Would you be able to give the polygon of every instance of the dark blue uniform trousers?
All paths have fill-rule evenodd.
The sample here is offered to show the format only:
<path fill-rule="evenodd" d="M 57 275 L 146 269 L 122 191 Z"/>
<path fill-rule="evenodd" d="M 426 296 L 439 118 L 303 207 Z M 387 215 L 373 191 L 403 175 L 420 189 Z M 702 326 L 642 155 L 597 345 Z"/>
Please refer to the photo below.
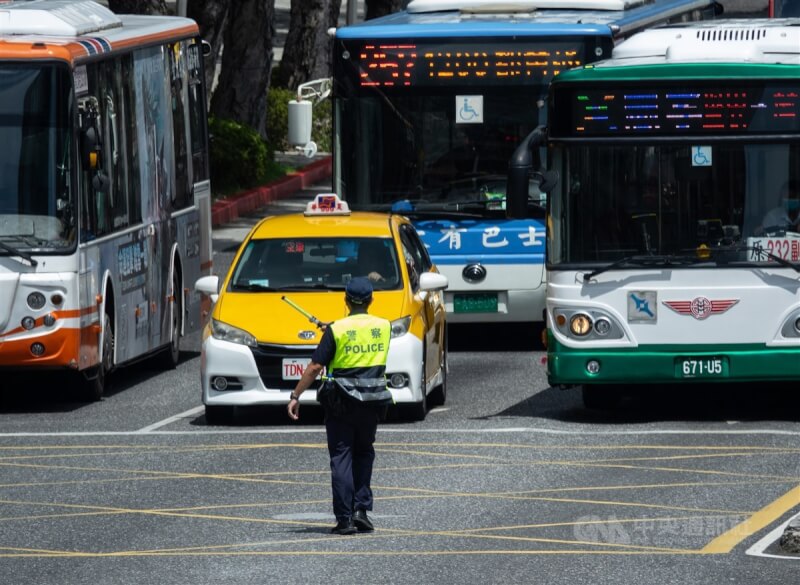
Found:
<path fill-rule="evenodd" d="M 356 411 L 340 416 L 327 415 L 325 420 L 332 478 L 333 511 L 338 521 L 351 518 L 355 510 L 372 510 L 373 502 L 371 486 L 371 479 L 375 454 L 373 446 L 375 439 L 378 420 L 378 413 L 372 408 L 360 408 Z"/>

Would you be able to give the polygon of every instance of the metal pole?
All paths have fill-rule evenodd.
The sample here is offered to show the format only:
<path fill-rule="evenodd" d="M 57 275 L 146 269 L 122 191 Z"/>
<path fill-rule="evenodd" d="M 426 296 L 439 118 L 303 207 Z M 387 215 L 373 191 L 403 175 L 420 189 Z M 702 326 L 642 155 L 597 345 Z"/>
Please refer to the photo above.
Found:
<path fill-rule="evenodd" d="M 347 0 L 346 24 L 349 25 L 356 23 L 357 18 L 358 0 Z"/>
<path fill-rule="evenodd" d="M 177 0 L 177 15 L 183 17 L 185 17 L 187 13 L 187 1 L 189 0 Z"/>

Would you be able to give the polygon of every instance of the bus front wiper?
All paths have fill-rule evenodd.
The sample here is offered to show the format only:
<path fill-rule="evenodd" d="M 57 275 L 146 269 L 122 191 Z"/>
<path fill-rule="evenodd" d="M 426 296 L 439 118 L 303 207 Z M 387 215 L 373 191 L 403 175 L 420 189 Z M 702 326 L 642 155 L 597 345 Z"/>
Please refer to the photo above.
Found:
<path fill-rule="evenodd" d="M 757 259 L 761 261 L 761 257 L 765 257 L 784 267 L 791 268 L 800 274 L 800 264 L 796 264 L 777 255 L 761 247 L 742 245 L 737 245 L 733 245 L 708 248 L 712 255 L 718 252 L 753 252 Z"/>
<path fill-rule="evenodd" d="M 691 264 L 702 260 L 691 256 L 667 254 L 668 255 L 634 255 L 625 257 L 583 275 L 584 282 L 588 282 L 594 277 L 604 272 L 625 266 L 664 267 Z"/>
<path fill-rule="evenodd" d="M 38 261 L 33 258 L 31 254 L 22 251 L 1 241 L 0 242 L 0 249 L 1 249 L 7 252 L 11 255 L 18 256 L 23 259 L 27 261 L 32 267 L 36 267 L 38 265 Z"/>

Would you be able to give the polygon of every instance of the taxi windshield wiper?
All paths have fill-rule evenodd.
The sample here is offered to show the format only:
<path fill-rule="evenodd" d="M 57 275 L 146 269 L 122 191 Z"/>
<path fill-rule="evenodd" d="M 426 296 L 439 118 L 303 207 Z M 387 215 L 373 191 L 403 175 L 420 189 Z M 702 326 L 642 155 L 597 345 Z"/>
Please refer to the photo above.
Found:
<path fill-rule="evenodd" d="M 800 264 L 796 264 L 777 255 L 761 247 L 733 244 L 733 245 L 709 248 L 710 253 L 715 255 L 720 252 L 753 252 L 753 254 L 759 261 L 763 257 L 774 261 L 778 264 L 785 267 L 790 268 L 800 273 Z"/>
<path fill-rule="evenodd" d="M 265 285 L 257 283 L 237 282 L 232 285 L 232 288 L 236 290 L 243 290 L 265 292 L 276 292 L 278 289 Z"/>
<path fill-rule="evenodd" d="M 341 284 L 313 283 L 301 283 L 279 287 L 275 290 L 285 291 L 300 290 L 344 290 L 345 285 Z"/>
<path fill-rule="evenodd" d="M 11 255 L 18 256 L 23 259 L 27 261 L 32 267 L 36 267 L 38 265 L 38 261 L 33 258 L 31 254 L 22 251 L 1 241 L 0 242 L 0 248 Z"/>
<path fill-rule="evenodd" d="M 692 264 L 703 260 L 687 255 L 665 254 L 667 255 L 634 255 L 625 257 L 583 275 L 584 282 L 588 282 L 594 277 L 604 272 L 618 268 L 629 266 L 660 267 L 665 267 Z"/>

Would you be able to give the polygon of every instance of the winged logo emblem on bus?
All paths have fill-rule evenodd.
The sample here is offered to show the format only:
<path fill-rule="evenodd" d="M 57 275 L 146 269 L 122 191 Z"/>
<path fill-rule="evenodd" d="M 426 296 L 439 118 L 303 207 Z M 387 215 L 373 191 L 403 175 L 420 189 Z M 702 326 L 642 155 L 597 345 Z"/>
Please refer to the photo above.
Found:
<path fill-rule="evenodd" d="M 697 297 L 690 301 L 663 301 L 663 304 L 681 315 L 690 315 L 699 320 L 703 320 L 712 315 L 717 315 L 725 312 L 739 302 L 739 299 L 716 300 L 710 300 L 705 297 Z"/>

